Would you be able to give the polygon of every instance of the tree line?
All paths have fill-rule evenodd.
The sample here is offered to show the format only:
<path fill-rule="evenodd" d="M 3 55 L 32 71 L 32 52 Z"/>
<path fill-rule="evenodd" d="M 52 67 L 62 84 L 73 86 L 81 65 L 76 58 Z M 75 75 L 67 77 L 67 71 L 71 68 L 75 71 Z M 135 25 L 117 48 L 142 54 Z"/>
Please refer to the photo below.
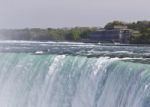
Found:
<path fill-rule="evenodd" d="M 88 38 L 88 34 L 91 32 L 97 31 L 95 30 L 98 28 L 94 27 L 76 27 L 72 28 L 62 28 L 56 29 L 52 28 L 42 29 L 38 28 L 26 29 L 21 29 L 13 30 L 15 29 L 4 30 L 0 30 L 0 39 L 3 40 L 31 40 L 46 41 L 50 40 L 57 41 L 81 41 L 81 39 L 85 39 Z"/>
<path fill-rule="evenodd" d="M 120 25 L 127 26 L 127 28 L 133 30 L 133 32 L 130 39 L 130 43 L 143 44 L 149 44 L 150 42 L 150 21 L 140 21 L 128 23 L 123 22 L 119 21 L 114 21 L 112 22 L 111 22 L 105 25 L 105 28 L 108 29 L 115 25 Z"/>
<path fill-rule="evenodd" d="M 56 29 L 52 28 L 42 29 L 38 28 L 26 29 L 14 29 L 4 30 L 0 30 L 0 40 L 30 40 L 47 41 L 51 40 L 54 41 L 79 41 L 83 42 L 87 40 L 90 42 L 89 37 L 89 33 L 94 32 L 99 28 L 96 27 L 76 27 L 72 28 L 60 28 Z M 114 21 L 106 24 L 104 28 L 109 29 L 113 27 L 115 25 L 123 25 L 127 26 L 129 30 L 130 29 L 134 31 L 133 32 L 130 38 L 130 43 L 141 44 L 141 43 L 144 44 L 144 43 L 146 44 L 150 43 L 150 21 L 139 21 L 135 22 L 127 23 L 120 21 Z"/>

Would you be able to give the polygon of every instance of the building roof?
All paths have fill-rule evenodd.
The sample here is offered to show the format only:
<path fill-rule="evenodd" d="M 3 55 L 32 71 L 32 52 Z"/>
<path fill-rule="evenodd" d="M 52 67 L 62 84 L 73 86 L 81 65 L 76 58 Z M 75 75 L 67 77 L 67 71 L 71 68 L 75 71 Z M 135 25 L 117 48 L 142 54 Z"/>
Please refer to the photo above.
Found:
<path fill-rule="evenodd" d="M 114 24 L 113 29 L 126 29 L 129 28 L 125 25 L 115 25 Z"/>

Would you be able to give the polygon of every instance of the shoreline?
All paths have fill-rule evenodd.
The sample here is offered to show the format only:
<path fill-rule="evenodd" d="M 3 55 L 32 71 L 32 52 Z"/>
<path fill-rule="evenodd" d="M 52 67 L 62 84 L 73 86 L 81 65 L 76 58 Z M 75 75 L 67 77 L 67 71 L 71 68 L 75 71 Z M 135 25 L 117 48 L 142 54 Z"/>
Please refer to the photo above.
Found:
<path fill-rule="evenodd" d="M 75 41 L 52 41 L 46 40 L 48 41 L 42 40 L 44 41 L 32 40 L 0 40 L 0 44 L 3 43 L 60 43 L 64 44 L 65 42 L 65 44 L 70 43 L 77 44 L 75 43 L 79 44 L 77 43 L 82 44 L 90 44 L 104 46 L 133 46 L 146 47 L 150 47 L 150 44 L 132 44 L 128 43 L 130 44 L 116 43 L 105 43 L 95 42 L 91 41 L 93 42 L 89 42 Z"/>

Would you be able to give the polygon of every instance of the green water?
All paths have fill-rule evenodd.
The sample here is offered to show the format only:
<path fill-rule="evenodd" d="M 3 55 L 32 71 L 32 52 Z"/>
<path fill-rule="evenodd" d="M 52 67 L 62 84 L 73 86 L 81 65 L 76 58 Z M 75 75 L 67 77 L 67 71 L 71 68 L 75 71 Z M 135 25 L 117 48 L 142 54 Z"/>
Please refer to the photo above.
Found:
<path fill-rule="evenodd" d="M 27 53 L 0 53 L 0 106 L 3 107 L 150 107 L 150 64 L 145 64 L 133 62 L 127 60 L 125 61 L 119 58 L 99 57 L 100 58 L 93 57 L 89 58 L 85 56 L 81 56 L 77 55 L 76 56 L 66 55 L 44 54 L 46 55 L 35 55 Z"/>

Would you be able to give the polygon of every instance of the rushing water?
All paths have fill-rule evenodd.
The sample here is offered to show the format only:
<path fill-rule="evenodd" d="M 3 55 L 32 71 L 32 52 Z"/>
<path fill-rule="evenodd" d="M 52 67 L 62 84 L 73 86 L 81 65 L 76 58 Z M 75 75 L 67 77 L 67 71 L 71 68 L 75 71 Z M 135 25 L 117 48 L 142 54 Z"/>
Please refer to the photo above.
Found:
<path fill-rule="evenodd" d="M 0 45 L 0 107 L 150 107 L 150 61 L 149 57 L 150 53 L 150 47 L 124 46 L 97 45 L 93 44 L 73 43 L 57 43 L 49 42 L 51 43 L 37 42 L 12 42 L 1 42 Z"/>

